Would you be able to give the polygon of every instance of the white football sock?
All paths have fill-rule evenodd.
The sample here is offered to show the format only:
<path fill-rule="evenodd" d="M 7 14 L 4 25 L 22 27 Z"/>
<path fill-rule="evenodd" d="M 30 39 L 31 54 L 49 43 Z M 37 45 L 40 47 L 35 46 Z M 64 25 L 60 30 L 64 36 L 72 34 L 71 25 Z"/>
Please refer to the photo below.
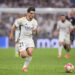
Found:
<path fill-rule="evenodd" d="M 59 46 L 58 52 L 59 54 L 59 56 L 61 56 L 62 48 L 62 46 Z"/>
<path fill-rule="evenodd" d="M 24 69 L 24 67 L 27 68 L 32 59 L 32 57 L 31 56 L 27 56 L 23 67 Z"/>

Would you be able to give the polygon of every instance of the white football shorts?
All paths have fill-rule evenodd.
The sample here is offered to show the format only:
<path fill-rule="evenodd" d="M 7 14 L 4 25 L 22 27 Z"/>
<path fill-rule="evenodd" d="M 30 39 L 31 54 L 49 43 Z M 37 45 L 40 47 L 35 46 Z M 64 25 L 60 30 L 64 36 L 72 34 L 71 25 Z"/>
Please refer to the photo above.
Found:
<path fill-rule="evenodd" d="M 67 44 L 70 44 L 70 34 L 60 34 L 59 37 L 59 42 L 63 42 Z"/>
<path fill-rule="evenodd" d="M 23 51 L 30 47 L 34 47 L 33 48 L 35 47 L 33 39 L 23 39 L 25 40 L 20 40 L 19 43 L 19 51 Z"/>

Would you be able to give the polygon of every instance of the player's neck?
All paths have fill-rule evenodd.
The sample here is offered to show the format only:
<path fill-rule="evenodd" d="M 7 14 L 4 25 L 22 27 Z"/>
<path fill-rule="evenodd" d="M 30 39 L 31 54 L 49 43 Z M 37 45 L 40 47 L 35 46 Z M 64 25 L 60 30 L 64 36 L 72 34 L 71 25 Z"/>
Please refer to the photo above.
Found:
<path fill-rule="evenodd" d="M 26 16 L 26 18 L 29 22 L 30 21 L 32 20 L 33 19 L 28 16 Z"/>
<path fill-rule="evenodd" d="M 60 20 L 64 23 L 66 20 Z"/>

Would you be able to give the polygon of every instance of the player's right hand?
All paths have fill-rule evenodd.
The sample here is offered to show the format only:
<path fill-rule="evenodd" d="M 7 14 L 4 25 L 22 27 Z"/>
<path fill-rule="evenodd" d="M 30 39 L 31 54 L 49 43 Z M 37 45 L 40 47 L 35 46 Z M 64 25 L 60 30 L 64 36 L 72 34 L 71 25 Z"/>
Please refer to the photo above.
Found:
<path fill-rule="evenodd" d="M 11 33 L 10 38 L 10 40 L 13 40 L 13 35 Z"/>

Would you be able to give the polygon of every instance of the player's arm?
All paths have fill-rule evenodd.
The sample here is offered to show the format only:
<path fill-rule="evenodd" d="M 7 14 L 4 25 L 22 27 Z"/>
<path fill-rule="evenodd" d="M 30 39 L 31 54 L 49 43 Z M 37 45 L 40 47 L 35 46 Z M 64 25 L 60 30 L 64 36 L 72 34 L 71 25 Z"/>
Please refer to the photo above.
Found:
<path fill-rule="evenodd" d="M 56 36 L 58 31 L 59 31 L 58 27 L 54 32 L 53 35 Z"/>
<path fill-rule="evenodd" d="M 67 31 L 67 34 L 70 34 L 73 30 L 74 29 L 72 25 L 72 29 L 71 27 L 68 33 Z"/>
<path fill-rule="evenodd" d="M 57 27 L 53 34 L 55 37 L 57 34 L 58 31 L 59 33 L 59 24 L 57 22 Z"/>
<path fill-rule="evenodd" d="M 74 22 L 73 29 L 75 29 L 75 19 Z"/>
<path fill-rule="evenodd" d="M 16 19 L 11 29 L 10 40 L 14 40 L 13 39 L 14 32 L 16 27 L 20 27 L 19 26 L 20 21 L 17 19 Z"/>
<path fill-rule="evenodd" d="M 13 24 L 12 29 L 11 27 L 10 39 L 11 40 L 13 40 L 13 37 L 16 26 Z"/>
<path fill-rule="evenodd" d="M 73 31 L 74 27 L 75 26 L 72 26 L 71 22 L 70 25 L 70 33 Z"/>
<path fill-rule="evenodd" d="M 74 22 L 73 27 L 75 30 L 75 19 L 74 17 Z"/>
<path fill-rule="evenodd" d="M 73 29 L 75 29 L 75 25 L 74 24 Z"/>
<path fill-rule="evenodd" d="M 34 29 L 34 34 L 37 35 L 38 33 L 38 29 L 36 29 L 38 28 Z"/>
<path fill-rule="evenodd" d="M 74 27 L 73 27 L 71 28 L 70 29 L 70 33 L 73 31 Z"/>
<path fill-rule="evenodd" d="M 73 26 L 73 29 L 75 29 L 75 23 Z"/>
<path fill-rule="evenodd" d="M 57 28 L 56 28 L 55 32 L 58 32 L 60 27 L 59 21 L 57 24 Z"/>
<path fill-rule="evenodd" d="M 56 28 L 55 32 L 58 32 L 59 30 L 60 29 Z"/>
<path fill-rule="evenodd" d="M 38 33 L 38 25 L 37 21 L 34 21 L 34 34 L 37 35 Z"/>

